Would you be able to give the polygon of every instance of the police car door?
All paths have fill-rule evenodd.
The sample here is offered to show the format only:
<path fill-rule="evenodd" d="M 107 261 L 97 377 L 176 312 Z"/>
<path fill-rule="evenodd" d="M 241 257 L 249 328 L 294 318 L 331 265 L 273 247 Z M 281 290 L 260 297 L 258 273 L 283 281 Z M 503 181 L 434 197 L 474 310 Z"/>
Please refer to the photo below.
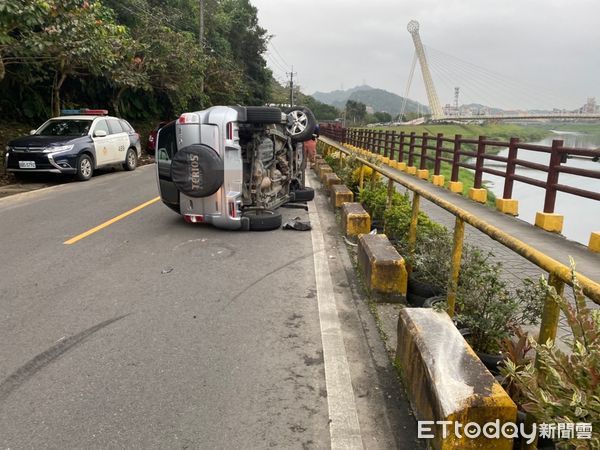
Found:
<path fill-rule="evenodd" d="M 107 119 L 111 133 L 112 142 L 111 151 L 111 162 L 125 162 L 126 154 L 126 150 L 128 149 L 130 141 L 127 131 L 123 129 L 119 120 L 111 118 Z"/>
<path fill-rule="evenodd" d="M 94 143 L 96 164 L 98 166 L 107 164 L 111 162 L 111 156 L 112 138 L 106 119 L 97 119 L 94 124 L 94 127 L 92 131 L 92 139 Z"/>

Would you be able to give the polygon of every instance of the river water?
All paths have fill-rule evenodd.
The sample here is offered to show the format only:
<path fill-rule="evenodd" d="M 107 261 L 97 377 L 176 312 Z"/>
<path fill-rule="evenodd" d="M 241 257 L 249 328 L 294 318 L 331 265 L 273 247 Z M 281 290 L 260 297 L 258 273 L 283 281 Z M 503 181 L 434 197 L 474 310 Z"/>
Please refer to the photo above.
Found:
<path fill-rule="evenodd" d="M 556 200 L 555 213 L 564 215 L 564 222 L 563 233 L 567 238 L 587 245 L 592 231 L 600 232 L 600 201 L 583 198 L 558 191 Z M 515 181 L 513 188 L 513 198 L 519 200 L 519 218 L 534 224 L 536 212 L 543 210 L 545 190 L 541 188 L 520 182 Z M 600 136 L 580 133 L 553 131 L 553 135 L 534 144 L 550 146 L 553 139 L 562 139 L 565 147 L 589 148 L 594 149 L 600 148 Z M 559 177 L 559 183 L 591 191 L 600 192 L 600 179 L 594 179 L 569 174 L 561 173 Z M 503 178 L 484 173 L 483 179 L 487 186 L 498 198 L 502 198 L 504 182 Z M 547 165 L 549 164 L 549 154 L 519 149 L 517 158 Z M 569 158 L 565 164 L 568 166 L 600 171 L 600 163 L 587 159 Z M 517 166 L 516 173 L 528 177 L 546 181 L 547 173 Z M 493 161 L 487 161 L 485 166 L 505 171 L 505 164 Z M 504 149 L 498 155 L 507 156 L 509 149 Z"/>

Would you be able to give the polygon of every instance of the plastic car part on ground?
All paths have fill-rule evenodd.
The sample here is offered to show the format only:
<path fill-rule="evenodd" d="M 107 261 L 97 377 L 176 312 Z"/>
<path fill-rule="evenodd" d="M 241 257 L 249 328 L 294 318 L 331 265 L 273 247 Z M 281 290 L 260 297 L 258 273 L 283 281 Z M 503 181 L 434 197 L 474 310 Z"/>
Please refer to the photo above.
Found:
<path fill-rule="evenodd" d="M 291 229 L 299 231 L 308 231 L 312 229 L 312 227 L 310 223 L 310 221 L 302 221 L 300 217 L 295 217 L 284 224 L 282 228 L 285 229 Z"/>

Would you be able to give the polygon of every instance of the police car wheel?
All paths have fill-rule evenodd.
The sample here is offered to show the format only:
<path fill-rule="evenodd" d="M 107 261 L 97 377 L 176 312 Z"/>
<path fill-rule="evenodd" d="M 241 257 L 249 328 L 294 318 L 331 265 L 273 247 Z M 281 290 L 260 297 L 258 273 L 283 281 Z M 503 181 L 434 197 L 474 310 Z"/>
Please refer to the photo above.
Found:
<path fill-rule="evenodd" d="M 87 181 L 92 177 L 93 173 L 93 163 L 91 158 L 88 154 L 83 154 L 78 158 L 77 163 L 77 169 L 76 176 L 77 180 L 82 181 Z"/>
<path fill-rule="evenodd" d="M 131 148 L 127 151 L 125 163 L 123 165 L 124 169 L 128 171 L 132 171 L 136 169 L 137 165 L 137 155 L 136 151 L 132 148 Z"/>

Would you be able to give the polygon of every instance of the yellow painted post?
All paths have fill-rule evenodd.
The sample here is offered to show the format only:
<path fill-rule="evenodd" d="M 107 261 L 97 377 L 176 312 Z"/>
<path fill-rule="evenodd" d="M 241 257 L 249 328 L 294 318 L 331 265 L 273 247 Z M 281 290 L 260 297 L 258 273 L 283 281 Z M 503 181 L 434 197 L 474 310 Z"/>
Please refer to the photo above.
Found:
<path fill-rule="evenodd" d="M 455 311 L 455 307 L 458 284 L 464 237 L 464 222 L 460 217 L 456 216 L 454 231 L 453 248 L 450 275 L 447 298 L 447 312 L 450 317 L 453 317 Z"/>
<path fill-rule="evenodd" d="M 560 307 L 550 295 L 547 295 L 545 300 L 540 327 L 539 342 L 544 344 L 548 339 L 555 340 L 560 316 Z M 559 296 L 562 297 L 564 293 L 564 283 L 558 276 L 551 272 L 547 283 L 554 288 Z"/>
<path fill-rule="evenodd" d="M 417 192 L 413 192 L 412 211 L 411 220 L 409 228 L 408 237 L 408 249 L 409 257 L 407 263 L 407 269 L 408 273 L 412 272 L 412 263 L 414 256 L 416 244 L 418 217 L 420 206 L 420 196 Z"/>
<path fill-rule="evenodd" d="M 388 180 L 387 193 L 387 208 L 389 208 L 392 206 L 392 202 L 394 190 L 394 181 L 391 179 Z"/>
<path fill-rule="evenodd" d="M 341 170 L 343 167 L 343 154 L 342 150 L 340 150 L 339 155 L 339 164 Z"/>
<path fill-rule="evenodd" d="M 361 165 L 359 175 L 359 189 L 362 190 L 364 185 L 364 171 L 365 167 L 362 163 Z"/>
<path fill-rule="evenodd" d="M 370 179 L 370 186 L 373 190 L 375 187 L 375 186 L 377 178 L 377 174 L 376 170 L 372 169 L 372 173 Z"/>

